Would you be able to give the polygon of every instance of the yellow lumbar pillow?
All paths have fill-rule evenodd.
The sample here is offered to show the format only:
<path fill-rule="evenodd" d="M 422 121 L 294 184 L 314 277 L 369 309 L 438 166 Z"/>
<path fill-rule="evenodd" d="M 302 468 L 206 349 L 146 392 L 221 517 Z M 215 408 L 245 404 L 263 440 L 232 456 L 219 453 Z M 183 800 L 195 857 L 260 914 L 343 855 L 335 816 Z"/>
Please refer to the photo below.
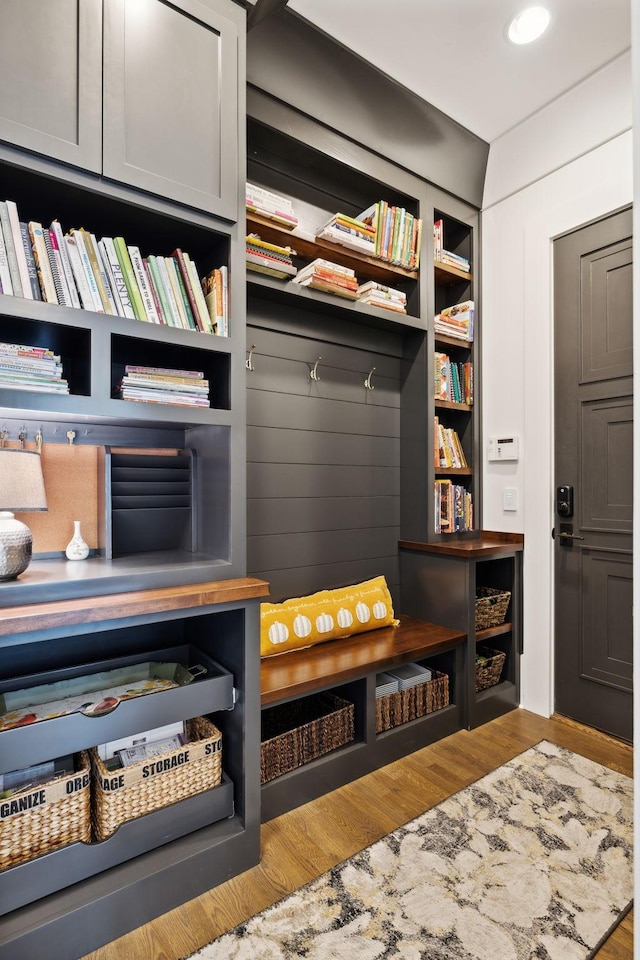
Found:
<path fill-rule="evenodd" d="M 260 637 L 261 657 L 267 657 L 395 623 L 391 596 L 384 575 L 356 585 L 330 590 L 324 590 L 302 598 L 293 598 L 277 604 L 264 603 L 260 605 Z"/>

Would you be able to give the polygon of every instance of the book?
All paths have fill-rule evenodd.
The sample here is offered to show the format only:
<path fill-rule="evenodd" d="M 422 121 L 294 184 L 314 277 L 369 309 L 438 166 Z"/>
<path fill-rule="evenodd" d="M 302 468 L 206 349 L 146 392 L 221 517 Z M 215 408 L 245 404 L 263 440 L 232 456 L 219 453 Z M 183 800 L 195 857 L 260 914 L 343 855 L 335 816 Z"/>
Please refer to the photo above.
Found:
<path fill-rule="evenodd" d="M 180 327 L 183 329 L 192 329 L 188 319 L 184 299 L 180 287 L 178 273 L 178 267 L 173 257 L 165 257 L 164 260 L 169 281 L 173 294 L 180 321 Z"/>
<path fill-rule="evenodd" d="M 78 293 L 80 303 L 82 308 L 88 310 L 94 310 L 94 302 L 93 295 L 90 289 L 85 270 L 80 255 L 75 237 L 69 234 L 65 234 L 63 238 Z"/>
<path fill-rule="evenodd" d="M 67 305 L 67 300 L 63 283 L 51 238 L 50 231 L 46 228 L 42 228 L 42 233 L 52 276 L 58 304 Z"/>
<path fill-rule="evenodd" d="M 34 221 L 29 221 L 28 226 L 36 269 L 43 300 L 50 303 L 58 303 L 58 299 L 44 237 L 44 230 L 41 223 Z"/>
<path fill-rule="evenodd" d="M 29 278 L 28 267 L 21 234 L 19 217 L 16 203 L 11 200 L 7 200 L 6 205 L 17 265 L 19 274 L 22 293 L 22 297 L 26 299 L 33 299 L 33 295 Z"/>
<path fill-rule="evenodd" d="M 5 245 L 4 234 L 0 224 L 0 284 L 2 288 L 2 292 L 6 295 L 13 295 L 13 285 L 11 279 L 11 274 L 8 261 L 6 243 Z"/>
<path fill-rule="evenodd" d="M 172 319 L 171 325 L 177 328 L 183 328 L 183 323 L 172 283 L 169 274 L 165 258 L 161 256 L 158 256 L 153 258 L 158 273 L 168 302 Z"/>
<path fill-rule="evenodd" d="M 112 282 L 112 291 L 117 307 L 118 301 L 122 310 L 121 316 L 131 319 L 137 319 L 125 280 L 122 266 L 116 251 L 113 238 L 104 236 L 99 242 L 103 259 L 109 271 L 109 277 Z"/>
<path fill-rule="evenodd" d="M 197 330 L 198 328 L 195 317 L 194 317 L 184 281 L 177 258 L 172 257 L 178 288 L 182 299 L 185 314 L 187 322 L 187 328 Z"/>
<path fill-rule="evenodd" d="M 115 314 L 123 317 L 126 316 L 120 296 L 119 288 L 114 275 L 108 251 L 103 238 L 96 242 L 103 265 L 107 282 L 113 301 Z M 122 284 L 126 294 L 126 288 L 122 280 Z M 121 278 L 121 271 L 118 263 L 119 274 Z"/>
<path fill-rule="evenodd" d="M 286 264 L 271 258 L 267 258 L 247 253 L 246 256 L 246 265 L 248 270 L 264 273 L 271 276 L 282 279 L 295 276 L 297 272 L 295 266 Z"/>
<path fill-rule="evenodd" d="M 81 264 L 85 275 L 86 281 L 93 305 L 92 309 L 96 312 L 100 313 L 104 313 L 104 308 L 102 299 L 99 292 L 95 276 L 86 246 L 83 231 L 78 229 L 72 228 L 70 234 L 74 237 Z"/>
<path fill-rule="evenodd" d="M 97 241 L 94 234 L 82 228 L 80 228 L 92 272 L 94 277 L 100 300 L 104 313 L 112 315 L 116 315 L 115 303 L 108 282 L 101 256 L 97 246 Z"/>
<path fill-rule="evenodd" d="M 175 327 L 173 315 L 163 283 L 157 265 L 155 255 L 150 255 L 143 261 L 148 272 L 150 283 L 155 294 L 156 299 L 159 303 L 164 323 L 169 326 Z"/>
<path fill-rule="evenodd" d="M 27 264 L 28 273 L 32 295 L 34 300 L 41 300 L 42 298 L 34 257 L 28 229 L 28 225 L 24 222 L 20 220 L 20 228 L 22 241 Z"/>
<path fill-rule="evenodd" d="M 49 229 L 52 239 L 52 243 L 58 251 L 63 273 L 66 281 L 66 286 L 71 306 L 77 308 L 81 308 L 81 303 L 72 269 L 67 245 L 64 240 L 64 235 L 60 222 L 54 219 L 51 223 Z"/>
<path fill-rule="evenodd" d="M 22 297 L 22 283 L 16 255 L 15 247 L 8 210 L 7 201 L 0 201 L 0 225 L 2 229 L 5 244 L 13 294 L 13 295 Z"/>
<path fill-rule="evenodd" d="M 130 302 L 136 317 L 139 321 L 147 321 L 147 316 L 129 254 L 125 240 L 121 237 L 113 237 L 113 243 L 117 258 L 121 266 L 123 278 L 125 283 Z"/>
<path fill-rule="evenodd" d="M 159 324 L 161 321 L 158 315 L 153 297 L 148 282 L 139 247 L 132 245 L 128 245 L 127 247 L 132 267 L 140 294 L 146 318 L 149 322 Z"/>
<path fill-rule="evenodd" d="M 167 317 L 165 315 L 162 303 L 160 299 L 159 292 L 155 285 L 155 281 L 151 273 L 147 258 L 142 258 L 142 264 L 146 275 L 146 279 L 154 304 L 159 321 L 162 325 L 169 325 Z"/>
<path fill-rule="evenodd" d="M 186 297 L 188 301 L 195 328 L 201 332 L 205 332 L 205 323 L 200 316 L 197 302 L 192 288 L 191 279 L 184 257 L 183 252 L 181 248 L 175 248 L 172 252 L 171 256 L 175 259 L 179 272 Z"/>
<path fill-rule="evenodd" d="M 203 293 L 199 275 L 194 262 L 186 252 L 184 256 L 187 267 L 191 274 L 192 286 L 198 306 L 199 312 L 205 328 L 205 332 L 212 334 L 213 330 L 207 307 Z"/>

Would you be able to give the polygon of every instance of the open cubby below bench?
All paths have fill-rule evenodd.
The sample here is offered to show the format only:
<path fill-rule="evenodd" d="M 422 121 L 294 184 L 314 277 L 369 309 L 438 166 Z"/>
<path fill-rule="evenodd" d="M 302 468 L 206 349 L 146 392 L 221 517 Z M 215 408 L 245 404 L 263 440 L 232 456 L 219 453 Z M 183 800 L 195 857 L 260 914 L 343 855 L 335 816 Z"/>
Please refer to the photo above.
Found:
<path fill-rule="evenodd" d="M 389 626 L 264 659 L 261 663 L 261 702 L 263 710 L 326 691 L 354 705 L 354 739 L 339 747 L 262 785 L 262 822 L 267 821 L 462 728 L 464 713 L 463 695 L 464 685 L 457 679 L 463 676 L 466 633 L 400 614 L 398 626 Z M 449 675 L 449 704 L 441 709 L 376 734 L 376 674 L 408 662 L 420 662 Z"/>

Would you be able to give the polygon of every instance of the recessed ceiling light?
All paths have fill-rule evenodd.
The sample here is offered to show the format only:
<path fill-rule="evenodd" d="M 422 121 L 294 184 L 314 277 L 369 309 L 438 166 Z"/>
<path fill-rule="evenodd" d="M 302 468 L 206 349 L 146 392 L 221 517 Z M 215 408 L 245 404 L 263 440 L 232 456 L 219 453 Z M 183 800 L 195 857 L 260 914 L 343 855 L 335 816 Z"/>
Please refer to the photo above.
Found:
<path fill-rule="evenodd" d="M 549 12 L 545 7 L 539 6 L 534 6 L 524 10 L 512 20 L 508 30 L 509 39 L 516 44 L 525 44 L 531 42 L 541 36 L 549 24 L 550 18 Z"/>

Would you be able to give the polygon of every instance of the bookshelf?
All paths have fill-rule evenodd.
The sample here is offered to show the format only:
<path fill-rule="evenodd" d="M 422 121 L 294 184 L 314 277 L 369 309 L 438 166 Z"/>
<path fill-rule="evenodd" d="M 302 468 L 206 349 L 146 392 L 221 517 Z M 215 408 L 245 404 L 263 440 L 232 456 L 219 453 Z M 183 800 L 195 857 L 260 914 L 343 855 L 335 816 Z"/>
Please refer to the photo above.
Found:
<path fill-rule="evenodd" d="M 95 478 L 70 467 L 60 478 L 68 502 L 81 497 L 96 531 L 89 558 L 72 564 L 63 555 L 71 531 L 57 523 L 55 508 L 42 515 L 48 543 L 17 580 L 0 583 L 0 685 L 4 691 L 29 686 L 28 676 L 58 677 L 100 660 L 138 662 L 193 645 L 231 677 L 238 703 L 216 693 L 216 684 L 193 685 L 186 697 L 141 697 L 135 707 L 101 717 L 99 725 L 43 721 L 40 730 L 0 732 L 1 773 L 117 737 L 200 715 L 212 715 L 223 736 L 223 790 L 187 800 L 140 819 L 101 844 L 77 843 L 2 871 L 0 958 L 45 954 L 53 960 L 85 954 L 259 862 L 258 727 L 258 601 L 268 588 L 261 580 L 246 577 L 243 211 L 238 209 L 237 183 L 244 177 L 245 139 L 238 129 L 238 112 L 243 112 L 245 67 L 244 10 L 227 0 L 167 4 L 149 0 L 133 6 L 116 0 L 87 0 L 75 19 L 62 4 L 13 3 L 3 32 L 0 105 L 0 199 L 15 201 L 22 220 L 87 229 L 99 238 L 122 236 L 145 256 L 189 252 L 202 276 L 224 264 L 228 269 L 233 308 L 228 337 L 81 308 L 0 293 L 1 341 L 50 349 L 60 356 L 69 394 L 19 390 L 6 379 L 0 384 L 0 421 L 11 445 L 22 432 L 31 446 L 38 431 L 65 471 L 65 450 L 95 453 Z M 210 384 L 208 407 L 120 399 L 120 383 L 128 365 L 200 371 Z M 39 66 L 57 81 L 43 86 L 25 55 L 39 29 L 50 60 Z M 200 86 L 191 111 L 180 114 L 174 69 Z M 55 19 L 57 44 L 51 45 L 50 18 Z M 161 117 L 163 122 L 145 123 L 141 114 Z M 125 89 L 125 77 L 140 95 Z"/>

